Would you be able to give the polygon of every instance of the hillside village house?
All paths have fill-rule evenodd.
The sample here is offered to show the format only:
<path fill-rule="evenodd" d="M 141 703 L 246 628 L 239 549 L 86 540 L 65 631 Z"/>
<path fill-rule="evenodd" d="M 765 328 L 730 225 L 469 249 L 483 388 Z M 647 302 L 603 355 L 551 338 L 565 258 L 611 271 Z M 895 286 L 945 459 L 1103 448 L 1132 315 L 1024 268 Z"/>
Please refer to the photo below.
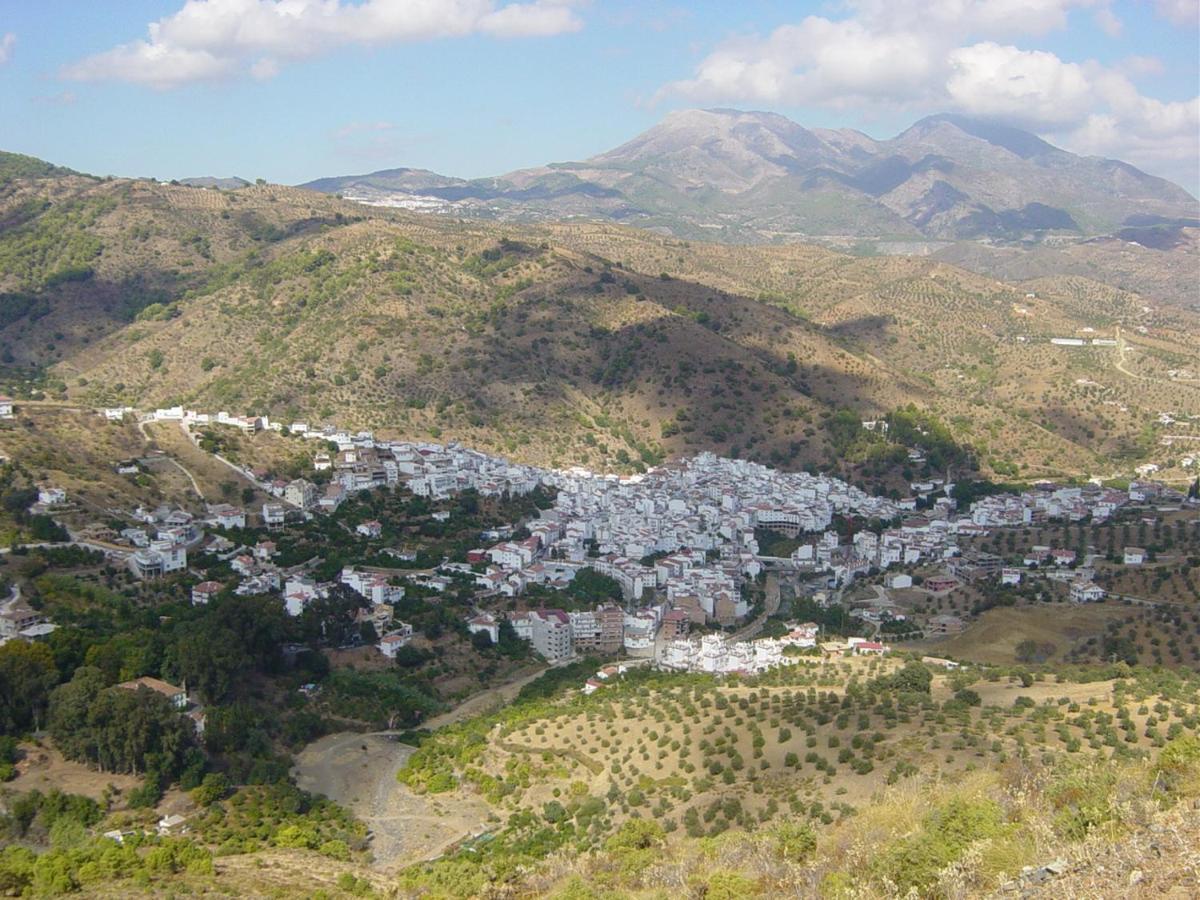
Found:
<path fill-rule="evenodd" d="M 300 509 L 306 510 L 315 505 L 318 499 L 318 490 L 316 485 L 304 479 L 296 479 L 286 484 L 283 495 L 283 500 Z"/>
<path fill-rule="evenodd" d="M 1091 582 L 1087 582 L 1076 582 L 1071 585 L 1069 591 L 1070 599 L 1076 603 L 1087 603 L 1098 602 L 1104 599 L 1106 595 L 1106 590 Z"/>
<path fill-rule="evenodd" d="M 1145 561 L 1147 556 L 1145 549 L 1137 547 L 1126 547 L 1124 550 L 1123 560 L 1125 565 L 1142 565 Z"/>
<path fill-rule="evenodd" d="M 184 546 L 169 540 L 156 539 L 150 542 L 150 546 L 136 551 L 128 557 L 128 565 L 135 577 L 144 580 L 151 580 L 185 570 L 187 566 L 187 551 Z"/>
<path fill-rule="evenodd" d="M 117 687 L 128 690 L 135 691 L 144 688 L 156 692 L 168 699 L 174 707 L 181 710 L 186 708 L 189 704 L 187 693 L 185 689 L 156 678 L 145 676 L 133 680 L 120 683 Z"/>
<path fill-rule="evenodd" d="M 301 615 L 303 611 L 310 602 L 327 595 L 326 590 L 316 584 L 314 580 L 305 576 L 290 576 L 283 587 L 285 608 L 289 616 L 295 617 Z"/>
<path fill-rule="evenodd" d="M 355 529 L 357 534 L 373 539 L 378 538 L 382 535 L 383 526 L 378 520 L 371 520 L 358 524 Z"/>
<path fill-rule="evenodd" d="M 286 511 L 283 505 L 275 503 L 264 503 L 262 507 L 262 519 L 265 526 L 268 530 L 279 530 L 284 527 L 286 520 Z"/>
<path fill-rule="evenodd" d="M 493 615 L 485 613 L 470 618 L 467 623 L 468 632 L 472 635 L 478 633 L 486 633 L 494 646 L 499 640 L 499 622 Z"/>
<path fill-rule="evenodd" d="M 245 512 L 242 508 L 227 504 L 218 504 L 210 507 L 209 511 L 212 524 L 216 527 L 227 529 L 234 528 L 246 528 L 246 522 Z"/>
<path fill-rule="evenodd" d="M 0 395 L 0 418 L 6 419 L 13 418 L 14 414 L 14 402 L 12 398 L 6 395 Z"/>
<path fill-rule="evenodd" d="M 223 588 L 223 586 L 220 582 L 212 581 L 205 581 L 193 587 L 191 593 L 191 602 L 195 605 L 206 605 L 216 598 Z"/>
<path fill-rule="evenodd" d="M 22 632 L 46 621 L 44 616 L 21 600 L 15 600 L 6 604 L 0 612 L 0 644 L 20 636 Z"/>
<path fill-rule="evenodd" d="M 387 658 L 394 659 L 400 649 L 408 644 L 413 634 L 412 626 L 402 622 L 395 622 L 393 630 L 381 638 L 377 646 L 381 653 Z"/>
<path fill-rule="evenodd" d="M 392 585 L 386 575 L 363 571 L 351 566 L 345 566 L 339 576 L 339 582 L 375 604 L 396 604 L 405 597 L 405 587 L 397 585 Z"/>
<path fill-rule="evenodd" d="M 49 507 L 64 504 L 66 501 L 66 495 L 65 491 L 59 488 L 48 486 L 39 487 L 37 503 L 45 507 Z"/>

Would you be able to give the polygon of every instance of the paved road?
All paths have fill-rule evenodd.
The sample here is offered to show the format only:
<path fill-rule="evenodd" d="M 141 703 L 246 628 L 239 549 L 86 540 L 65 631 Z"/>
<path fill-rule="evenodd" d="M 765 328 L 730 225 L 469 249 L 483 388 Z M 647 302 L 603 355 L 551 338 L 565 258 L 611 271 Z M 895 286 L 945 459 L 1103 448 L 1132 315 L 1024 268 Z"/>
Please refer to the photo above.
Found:
<path fill-rule="evenodd" d="M 765 590 L 766 595 L 763 613 L 732 635 L 731 639 L 737 641 L 749 640 L 755 636 L 762 628 L 768 618 L 778 612 L 781 600 L 778 575 L 773 572 L 769 572 L 766 577 Z"/>

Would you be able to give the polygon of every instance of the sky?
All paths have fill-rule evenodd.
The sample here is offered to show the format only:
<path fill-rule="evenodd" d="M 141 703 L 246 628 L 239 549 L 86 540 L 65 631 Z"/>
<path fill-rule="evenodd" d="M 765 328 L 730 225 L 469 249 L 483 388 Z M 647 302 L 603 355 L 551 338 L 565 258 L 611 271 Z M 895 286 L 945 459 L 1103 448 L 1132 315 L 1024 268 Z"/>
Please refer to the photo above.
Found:
<path fill-rule="evenodd" d="M 624 142 L 678 108 L 717 106 L 777 111 L 808 127 L 854 127 L 878 138 L 891 137 L 925 114 L 954 110 L 1027 128 L 1066 150 L 1123 159 L 1200 194 L 1200 0 L 832 0 L 812 3 L 775 0 L 710 0 L 688 3 L 623 0 L 23 0 L 0 0 L 0 149 L 26 153 L 90 173 L 163 178 L 236 175 L 286 183 L 407 165 L 462 177 L 493 175 L 549 162 L 584 159 Z"/>

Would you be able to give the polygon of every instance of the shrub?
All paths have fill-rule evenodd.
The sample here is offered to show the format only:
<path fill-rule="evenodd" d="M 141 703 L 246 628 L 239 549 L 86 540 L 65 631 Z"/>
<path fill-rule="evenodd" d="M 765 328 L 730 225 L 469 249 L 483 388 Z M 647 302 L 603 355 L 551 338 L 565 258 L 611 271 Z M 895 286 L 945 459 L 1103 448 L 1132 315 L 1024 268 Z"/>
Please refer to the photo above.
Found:
<path fill-rule="evenodd" d="M 912 888 L 922 892 L 936 881 L 939 872 L 959 858 L 969 845 L 977 841 L 1001 836 L 1005 829 L 1001 807 L 993 800 L 956 797 L 937 808 L 926 817 L 917 833 L 898 841 L 881 855 L 876 866 L 877 872 L 898 886 L 903 894 Z"/>
<path fill-rule="evenodd" d="M 787 861 L 796 863 L 803 862 L 816 850 L 816 834 L 807 823 L 788 822 L 780 825 L 772 831 L 772 837 L 776 852 L 781 858 Z"/>

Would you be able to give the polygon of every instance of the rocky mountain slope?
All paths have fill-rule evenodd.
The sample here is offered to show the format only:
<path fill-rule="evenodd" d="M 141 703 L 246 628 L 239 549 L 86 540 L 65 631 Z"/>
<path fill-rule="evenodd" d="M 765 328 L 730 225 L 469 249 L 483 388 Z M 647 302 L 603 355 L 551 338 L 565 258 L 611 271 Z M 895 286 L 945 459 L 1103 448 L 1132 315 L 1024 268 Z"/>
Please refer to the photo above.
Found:
<path fill-rule="evenodd" d="M 678 236 L 744 241 L 771 241 L 802 236 L 952 240 L 991 239 L 1016 240 L 1049 235 L 1075 236 L 1107 234 L 1122 228 L 1193 225 L 1200 215 L 1196 200 L 1180 187 L 1115 160 L 1077 156 L 1017 129 L 954 115 L 928 116 L 891 140 L 877 141 L 854 130 L 809 130 L 778 114 L 719 109 L 678 111 L 624 145 L 581 162 L 553 164 L 493 178 L 468 181 L 405 168 L 315 181 L 303 186 L 381 205 L 428 205 L 463 214 L 529 221 L 577 217 L 665 229 Z"/>

